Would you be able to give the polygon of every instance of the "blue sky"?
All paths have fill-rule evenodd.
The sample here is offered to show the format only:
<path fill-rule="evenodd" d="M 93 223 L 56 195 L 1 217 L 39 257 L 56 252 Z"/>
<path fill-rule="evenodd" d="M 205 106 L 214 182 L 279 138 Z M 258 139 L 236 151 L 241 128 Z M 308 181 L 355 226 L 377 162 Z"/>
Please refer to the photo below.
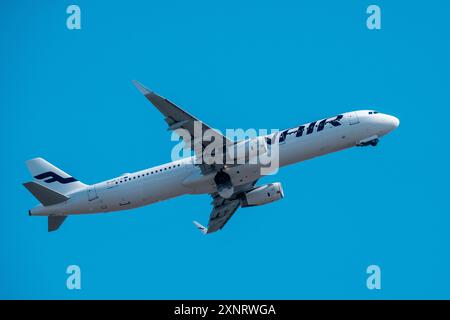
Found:
<path fill-rule="evenodd" d="M 241 1 L 137 1 L 117 2 L 75 1 L 2 1 L 0 13 L 0 128 L 2 177 L 0 211 L 0 298 L 77 298 L 202 299 L 229 298 L 279 299 L 326 298 L 390 299 L 399 298 L 450 298 L 449 216 L 448 203 L 449 160 L 447 119 L 450 115 L 450 82 L 448 2 L 435 0 L 424 3 L 397 1 Z M 100 215 L 70 217 L 58 232 L 47 234 L 45 218 L 30 218 L 26 211 L 37 203 L 21 184 L 31 179 L 23 161 L 40 155 L 86 183 L 92 183 L 169 161 L 173 143 L 161 115 L 134 88 L 130 80 L 137 79 L 216 128 L 286 128 L 350 110 L 371 108 L 400 117 L 400 127 L 374 148 L 355 148 L 282 169 L 277 176 L 264 178 L 262 182 L 282 181 L 286 198 L 270 205 L 239 210 L 223 231 L 203 238 L 190 221 L 207 222 L 210 211 L 208 196 L 187 196 L 131 211 Z M 366 29 L 366 7 L 375 2 L 382 10 L 382 30 L 373 31 Z M 74 2 L 81 7 L 82 30 L 69 31 L 66 27 L 66 7 Z M 66 267 L 72 264 L 81 266 L 82 290 L 72 292 L 66 288 Z M 382 267 L 382 290 L 366 289 L 366 268 L 373 263 Z"/>

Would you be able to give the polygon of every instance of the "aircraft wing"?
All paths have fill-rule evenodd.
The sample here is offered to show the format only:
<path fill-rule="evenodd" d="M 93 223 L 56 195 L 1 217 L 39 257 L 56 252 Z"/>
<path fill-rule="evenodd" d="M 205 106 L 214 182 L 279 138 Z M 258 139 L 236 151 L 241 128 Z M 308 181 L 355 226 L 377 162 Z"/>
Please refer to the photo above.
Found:
<path fill-rule="evenodd" d="M 193 222 L 196 226 L 202 233 L 207 234 L 215 232 L 223 228 L 235 212 L 240 206 L 240 199 L 236 199 L 232 200 L 223 198 L 218 195 L 212 200 L 213 208 L 209 218 L 208 227 L 205 227 L 195 221 Z"/>
<path fill-rule="evenodd" d="M 241 195 L 245 192 L 252 189 L 257 181 L 256 179 L 254 182 L 244 185 L 240 186 L 233 195 L 233 196 L 228 199 L 221 197 L 217 192 L 210 195 L 214 198 L 212 202 L 213 208 L 209 218 L 208 227 L 204 227 L 199 223 L 195 221 L 194 222 L 195 225 L 202 233 L 207 234 L 215 232 L 221 230 L 230 219 L 236 211 L 241 205 Z"/>
<path fill-rule="evenodd" d="M 136 80 L 132 80 L 134 84 L 145 97 L 163 114 L 168 125 L 168 130 L 175 130 L 181 128 L 187 130 L 191 136 L 191 148 L 197 156 L 201 156 L 204 149 L 212 141 L 201 141 L 201 145 L 195 142 L 202 140 L 202 136 L 196 137 L 194 130 L 194 123 L 197 122 L 197 125 L 200 125 L 202 134 L 207 130 L 212 130 L 215 137 L 220 137 L 224 140 L 224 145 L 232 144 L 233 142 L 222 135 L 203 122 L 188 113 L 167 99 L 162 97 L 146 88 Z"/>

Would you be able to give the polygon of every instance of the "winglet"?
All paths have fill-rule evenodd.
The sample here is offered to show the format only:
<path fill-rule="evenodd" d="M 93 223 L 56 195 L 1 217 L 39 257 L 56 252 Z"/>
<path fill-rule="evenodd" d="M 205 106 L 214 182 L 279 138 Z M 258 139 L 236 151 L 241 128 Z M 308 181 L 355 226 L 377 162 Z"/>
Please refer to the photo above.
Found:
<path fill-rule="evenodd" d="M 145 87 L 139 82 L 136 80 L 132 80 L 133 83 L 136 87 L 143 95 L 152 94 L 152 92 Z"/>
<path fill-rule="evenodd" d="M 208 230 L 209 229 L 205 227 L 196 221 L 193 221 L 194 224 L 203 234 L 207 234 Z"/>

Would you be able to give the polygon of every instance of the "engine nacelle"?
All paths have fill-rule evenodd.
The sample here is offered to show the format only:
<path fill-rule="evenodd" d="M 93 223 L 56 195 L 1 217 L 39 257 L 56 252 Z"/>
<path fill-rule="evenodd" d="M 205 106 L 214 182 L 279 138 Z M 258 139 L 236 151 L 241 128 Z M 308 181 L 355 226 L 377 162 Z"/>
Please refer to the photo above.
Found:
<path fill-rule="evenodd" d="M 242 201 L 242 207 L 255 206 L 263 205 L 269 203 L 282 199 L 284 195 L 281 183 L 277 182 L 278 183 L 272 183 L 261 186 L 254 189 L 246 193 Z"/>

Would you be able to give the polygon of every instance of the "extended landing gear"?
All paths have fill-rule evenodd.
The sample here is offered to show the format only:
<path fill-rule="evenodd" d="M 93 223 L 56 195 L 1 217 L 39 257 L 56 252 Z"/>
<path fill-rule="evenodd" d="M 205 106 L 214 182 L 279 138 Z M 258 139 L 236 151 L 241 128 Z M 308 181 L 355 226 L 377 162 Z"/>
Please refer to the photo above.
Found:
<path fill-rule="evenodd" d="M 221 171 L 218 172 L 214 178 L 216 185 L 221 185 L 229 183 L 231 183 L 231 179 L 229 175 L 221 170 Z"/>
<path fill-rule="evenodd" d="M 369 145 L 374 147 L 378 144 L 379 140 L 378 138 L 371 138 L 364 140 L 360 141 L 357 145 L 358 146 L 364 147 L 365 146 L 369 146 Z"/>
<path fill-rule="evenodd" d="M 230 176 L 226 173 L 221 170 L 215 175 L 214 180 L 216 184 L 217 188 L 217 190 L 220 196 L 226 199 L 230 198 L 233 194 L 234 192 L 234 188 L 232 184 Z"/>

